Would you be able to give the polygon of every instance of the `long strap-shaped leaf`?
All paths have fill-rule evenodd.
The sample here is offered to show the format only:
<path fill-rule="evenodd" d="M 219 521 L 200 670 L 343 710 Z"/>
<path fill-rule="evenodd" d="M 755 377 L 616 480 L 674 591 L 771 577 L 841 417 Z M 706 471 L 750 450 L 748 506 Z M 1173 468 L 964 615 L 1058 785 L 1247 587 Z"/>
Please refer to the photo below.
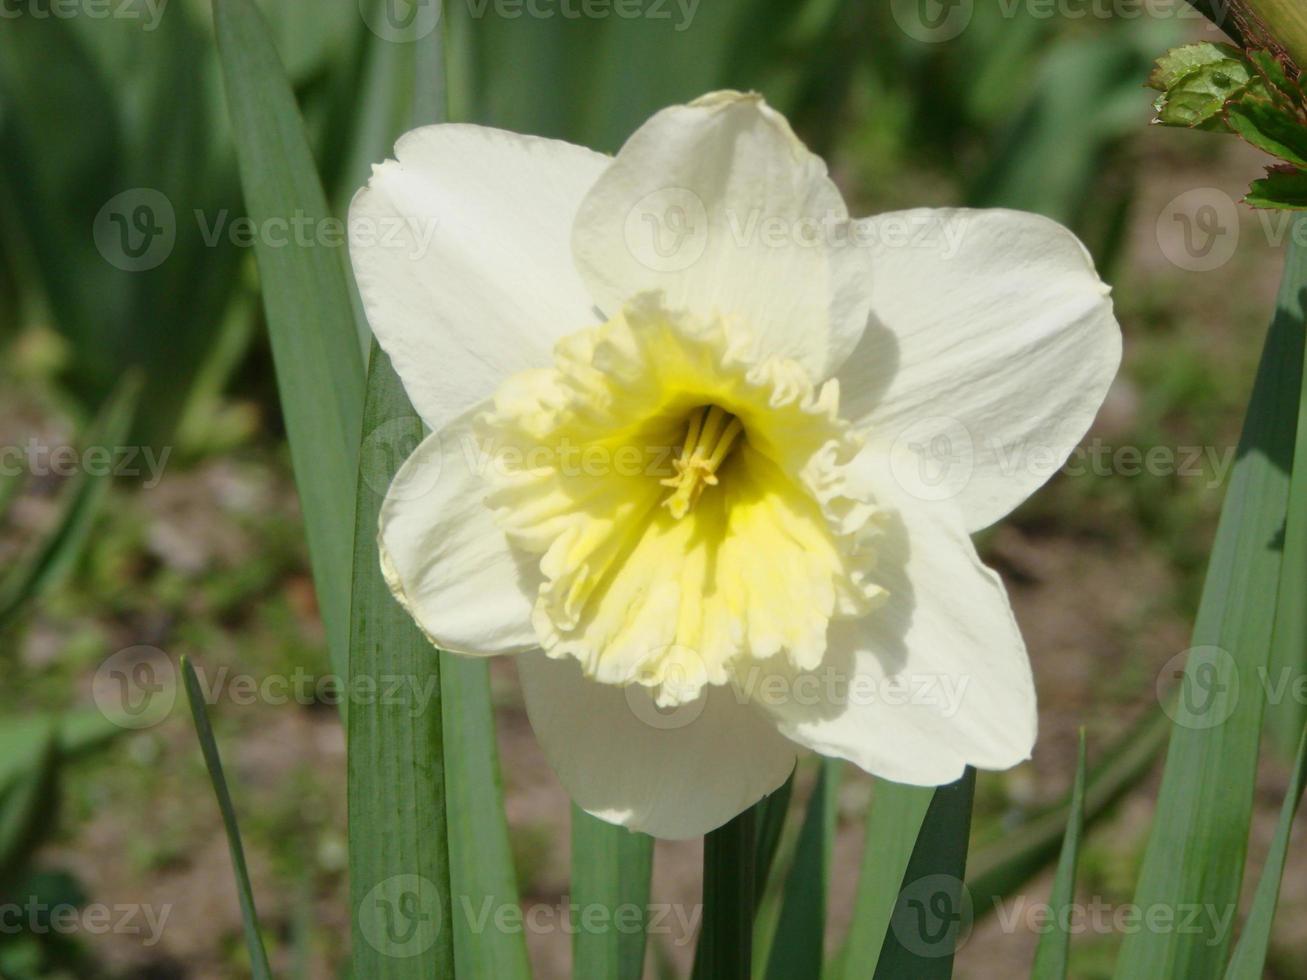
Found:
<path fill-rule="evenodd" d="M 896 904 L 897 896 L 935 790 L 929 787 L 908 786 L 877 779 L 867 821 L 864 850 L 850 933 L 840 959 L 838 975 L 847 980 L 862 980 L 874 974 Z"/>
<path fill-rule="evenodd" d="M 259 927 L 253 892 L 251 887 L 235 811 L 225 779 L 219 754 L 205 707 L 203 693 L 193 668 L 187 657 L 181 657 L 181 668 L 184 686 L 202 752 L 220 810 L 227 838 L 235 876 L 251 972 L 255 980 L 269 980 L 271 974 Z"/>
<path fill-rule="evenodd" d="M 1307 588 L 1307 397 L 1299 401 L 1293 468 L 1283 539 L 1283 564 L 1276 608 L 1270 671 L 1267 676 L 1268 696 L 1268 725 L 1286 757 L 1293 752 L 1307 723 L 1307 703 L 1302 698 L 1289 696 L 1307 672 Z"/>
<path fill-rule="evenodd" d="M 907 977 L 920 980 L 951 977 L 955 949 L 964 940 L 971 916 L 964 880 L 976 770 L 969 767 L 957 782 L 936 789 L 929 805 L 901 885 L 874 975 L 879 980 L 900 980 Z"/>
<path fill-rule="evenodd" d="M 520 980 L 531 975 L 521 920 L 516 917 L 519 899 L 504 807 L 486 660 L 441 653 L 441 676 L 449 834 L 456 968 L 458 977 L 492 977 L 498 980 Z"/>
<path fill-rule="evenodd" d="M 453 978 L 455 950 L 448 839 L 440 656 L 392 596 L 381 575 L 376 531 L 383 494 L 404 458 L 423 440 L 424 430 L 387 355 L 371 340 L 357 496 L 351 618 L 350 691 L 402 691 L 402 699 L 357 697 L 348 715 L 350 866 L 354 932 L 353 963 L 356 976 L 387 978 Z M 367 54 L 370 68 L 359 126 L 351 142 L 362 163 L 385 157 L 404 128 L 441 120 L 444 110 L 439 31 L 414 43 L 396 44 L 371 34 Z"/>
<path fill-rule="evenodd" d="M 1137 907 L 1208 908 L 1214 928 L 1199 930 L 1140 930 L 1126 936 L 1117 965 L 1118 977 L 1218 977 L 1225 965 L 1242 881 L 1264 704 L 1262 685 L 1268 660 L 1282 560 L 1282 544 L 1303 372 L 1305 310 L 1301 293 L 1307 286 L 1307 250 L 1291 244 L 1276 309 L 1257 376 L 1212 553 L 1177 707 L 1155 819 L 1135 896 Z"/>
<path fill-rule="evenodd" d="M 806 814 L 782 895 L 780 913 L 767 960 L 766 977 L 770 980 L 787 980 L 794 977 L 820 977 L 822 973 L 826 919 L 826 905 L 831 856 L 837 813 L 837 798 L 840 784 L 841 764 L 838 760 L 821 759 L 818 779 L 808 803 Z"/>
<path fill-rule="evenodd" d="M 1074 895 L 1079 850 L 1085 821 L 1086 747 L 1084 730 L 1081 728 L 1077 766 L 1071 800 L 1069 821 L 1050 899 L 1050 908 L 1053 928 L 1043 934 L 1038 945 L 1031 975 L 1033 980 L 1060 980 L 1067 976 L 1070 936 L 1067 917 Z"/>
<path fill-rule="evenodd" d="M 642 976 L 646 942 L 646 918 L 652 872 L 653 838 L 597 819 L 573 805 L 571 835 L 572 859 L 571 897 L 580 921 L 573 921 L 573 976 L 636 980 Z"/>
<path fill-rule="evenodd" d="M 1253 980 L 1262 976 L 1271 936 L 1272 927 L 1289 846 L 1289 838 L 1307 779 L 1307 728 L 1300 739 L 1292 780 L 1287 789 L 1275 835 L 1243 930 L 1225 974 L 1226 980 Z"/>
<path fill-rule="evenodd" d="M 423 439 L 423 431 L 385 354 L 374 342 L 364 417 L 365 430 L 383 437 L 388 451 L 361 454 L 351 618 L 350 689 L 353 703 L 347 715 L 348 735 L 351 906 L 353 910 L 353 963 L 357 976 L 373 978 L 446 978 L 454 976 L 454 935 L 446 918 L 451 907 L 439 657 L 408 614 L 395 602 L 380 573 L 375 530 L 382 497 L 376 490 L 388 486 L 403 456 Z"/>
<path fill-rule="evenodd" d="M 365 379 L 343 247 L 328 247 L 317 234 L 312 245 L 287 245 L 277 233 L 255 235 L 255 245 L 280 397 L 305 524 L 314 579 L 335 672 L 344 677 L 347 669 L 355 487 Z M 269 35 L 266 23 L 252 0 L 214 0 L 214 17 L 220 58 L 247 211 L 258 229 L 324 228 L 331 218 L 290 84 Z"/>

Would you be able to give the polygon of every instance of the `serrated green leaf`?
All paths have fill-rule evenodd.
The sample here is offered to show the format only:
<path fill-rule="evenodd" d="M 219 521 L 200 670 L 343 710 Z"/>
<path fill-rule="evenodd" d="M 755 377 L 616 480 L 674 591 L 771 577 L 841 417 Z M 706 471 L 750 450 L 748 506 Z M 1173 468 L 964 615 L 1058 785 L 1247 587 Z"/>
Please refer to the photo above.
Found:
<path fill-rule="evenodd" d="M 579 913 L 579 921 L 573 921 L 573 976 L 637 980 L 643 977 L 646 939 L 646 919 L 652 872 L 653 838 L 598 819 L 573 805 L 571 837 L 572 857 L 571 900 Z M 591 926 L 588 909 L 603 909 L 603 915 Z M 627 915 L 630 909 L 638 910 L 638 915 Z"/>
<path fill-rule="evenodd" d="M 1245 100 L 1230 104 L 1227 111 L 1227 120 L 1231 129 L 1252 145 L 1299 168 L 1307 167 L 1307 128 L 1298 116 L 1273 104 L 1252 100 Z"/>
<path fill-rule="evenodd" d="M 959 781 L 936 789 L 930 802 L 900 886 L 874 974 L 876 980 L 897 980 L 908 976 L 916 980 L 946 980 L 951 977 L 954 954 L 969 927 L 973 913 L 964 882 L 976 771 L 969 766 Z"/>
<path fill-rule="evenodd" d="M 1147 80 L 1147 85 L 1165 93 L 1186 77 L 1202 69 L 1220 65 L 1226 62 L 1240 63 L 1243 56 L 1241 51 L 1232 45 L 1207 42 L 1200 42 L 1174 48 L 1157 59 L 1153 70 Z"/>
<path fill-rule="evenodd" d="M 817 782 L 809 799 L 804 821 L 782 895 L 780 913 L 767 959 L 765 976 L 770 980 L 786 980 L 793 977 L 820 977 L 822 972 L 826 918 L 826 906 L 831 857 L 838 809 L 841 763 L 837 760 L 822 758 Z"/>
<path fill-rule="evenodd" d="M 258 236 L 255 244 L 279 392 L 305 524 L 314 579 L 335 673 L 345 677 L 348 663 L 350 582 L 353 552 L 354 498 L 365 379 L 343 247 L 329 247 L 320 241 L 308 246 L 277 247 L 269 236 Z M 247 211 L 258 228 L 294 221 L 320 228 L 331 217 L 289 82 L 271 41 L 266 23 L 251 0 L 214 0 L 215 27 Z"/>
<path fill-rule="evenodd" d="M 1307 730 L 1304 730 L 1299 742 L 1292 777 L 1288 786 L 1274 837 L 1244 927 L 1225 974 L 1226 980 L 1244 980 L 1263 976 L 1279 894 L 1288 852 L 1293 824 L 1307 781 Z"/>
<path fill-rule="evenodd" d="M 1070 804 L 1070 810 L 1063 847 L 1049 902 L 1051 928 L 1040 937 L 1031 975 L 1032 980 L 1063 980 L 1067 975 L 1069 955 L 1070 930 L 1062 927 L 1068 922 L 1068 915 L 1074 896 L 1079 850 L 1085 821 L 1086 751 L 1085 733 L 1082 728 L 1080 732 L 1077 764 Z"/>
<path fill-rule="evenodd" d="M 1290 210 L 1300 210 L 1307 209 L 1307 174 L 1302 171 L 1269 169 L 1266 177 L 1252 182 L 1244 202 L 1253 207 L 1267 209 Z"/>
<path fill-rule="evenodd" d="M 1289 80 L 1282 62 L 1268 50 L 1247 51 L 1247 56 L 1267 83 L 1268 92 L 1279 100 L 1301 105 L 1303 101 L 1303 94 L 1300 88 Z"/>
<path fill-rule="evenodd" d="M 207 715 L 202 690 L 193 667 L 187 658 L 183 656 L 180 663 L 184 685 L 197 736 L 222 817 L 235 877 L 247 950 L 249 955 L 251 972 L 255 980 L 270 980 L 271 976 L 268 960 L 261 937 L 253 893 L 250 883 L 237 819 L 224 774 L 219 753 Z"/>
<path fill-rule="evenodd" d="M 413 620 L 395 600 L 381 574 L 375 529 L 384 494 L 401 462 L 423 438 L 423 430 L 385 353 L 373 342 L 364 415 L 365 449 L 360 455 L 351 620 L 350 679 L 351 707 L 348 713 L 349 845 L 354 970 L 358 976 L 401 979 L 454 976 L 454 932 L 445 922 L 452 909 L 447 831 L 440 658 Z"/>
<path fill-rule="evenodd" d="M 1291 243 L 1274 316 L 1257 376 L 1213 548 L 1179 697 L 1155 817 L 1134 900 L 1137 907 L 1203 907 L 1212 911 L 1211 921 L 1232 923 L 1242 883 L 1264 706 L 1261 685 L 1268 662 L 1282 562 L 1282 547 L 1303 371 L 1307 251 Z M 1227 926 L 1195 930 L 1142 930 L 1126 935 L 1117 964 L 1117 976 L 1125 978 L 1161 976 L 1206 977 L 1220 974 L 1228 953 L 1232 930 Z"/>
<path fill-rule="evenodd" d="M 927 811 L 935 794 L 934 788 L 904 785 L 877 779 L 867 820 L 863 855 L 849 936 L 840 957 L 839 974 L 846 980 L 861 980 L 874 974 L 896 904 L 898 895 Z"/>
<path fill-rule="evenodd" d="M 1222 123 L 1219 115 L 1229 101 L 1244 93 L 1254 78 L 1246 64 L 1231 59 L 1198 68 L 1185 75 L 1163 93 L 1154 103 L 1157 114 L 1157 121 L 1165 125 L 1193 128 L 1208 125 L 1217 126 Z"/>

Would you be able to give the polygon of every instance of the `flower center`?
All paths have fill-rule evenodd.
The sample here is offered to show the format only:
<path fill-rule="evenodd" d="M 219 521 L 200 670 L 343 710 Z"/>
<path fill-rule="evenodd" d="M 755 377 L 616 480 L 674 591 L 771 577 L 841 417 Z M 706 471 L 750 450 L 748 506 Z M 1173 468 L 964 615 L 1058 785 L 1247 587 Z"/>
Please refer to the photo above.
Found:
<path fill-rule="evenodd" d="M 674 461 L 675 475 L 659 481 L 662 485 L 674 488 L 674 492 L 661 502 L 678 521 L 692 510 L 706 486 L 716 486 L 719 482 L 717 473 L 744 429 L 739 419 L 715 405 L 699 407 L 689 417 L 685 438 L 679 458 Z"/>
<path fill-rule="evenodd" d="M 524 582 L 535 584 L 533 624 L 541 646 L 550 657 L 575 656 L 587 676 L 605 684 L 650 686 L 661 706 L 692 702 L 708 684 L 726 685 L 750 665 L 773 660 L 798 670 L 814 670 L 823 661 L 831 619 L 863 615 L 883 592 L 870 576 L 878 509 L 848 479 L 847 466 L 862 444 L 838 416 L 838 387 L 833 381 L 816 386 L 802 366 L 759 349 L 739 323 L 666 309 L 659 295 L 643 293 L 602 325 L 584 329 L 558 342 L 553 367 L 528 370 L 507 380 L 478 424 L 482 448 L 496 454 L 486 501 L 522 558 Z M 680 447 L 671 469 L 651 479 L 649 451 Z"/>

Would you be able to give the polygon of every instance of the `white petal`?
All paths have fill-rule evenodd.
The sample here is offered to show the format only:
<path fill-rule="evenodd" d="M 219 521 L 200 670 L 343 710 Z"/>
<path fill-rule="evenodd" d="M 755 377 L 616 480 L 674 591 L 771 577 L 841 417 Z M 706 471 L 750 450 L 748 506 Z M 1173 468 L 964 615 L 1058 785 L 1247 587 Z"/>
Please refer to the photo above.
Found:
<path fill-rule="evenodd" d="M 376 166 L 368 186 L 356 195 L 350 207 L 350 254 L 369 324 L 391 359 L 415 408 L 430 428 L 439 429 L 465 409 L 488 398 L 506 376 L 521 369 L 547 365 L 556 339 L 595 322 L 593 303 L 573 266 L 569 238 L 579 201 L 608 163 L 608 157 L 570 144 L 468 125 L 434 125 L 409 132 L 395 145 L 397 159 Z"/>
<path fill-rule="evenodd" d="M 572 238 L 578 267 L 600 308 L 610 315 L 640 291 L 663 289 L 670 307 L 700 314 L 738 314 L 767 351 L 801 361 L 818 380 L 826 378 L 854 347 L 866 324 L 871 296 L 871 250 L 850 244 L 847 209 L 823 162 L 800 143 L 785 120 L 756 95 L 722 92 L 659 112 L 633 134 L 583 201 Z"/>
<path fill-rule="evenodd" d="M 716 828 L 779 787 L 792 771 L 798 749 L 776 731 L 775 723 L 728 687 L 714 686 L 697 701 L 666 710 L 657 709 L 644 686 L 619 687 L 585 679 L 575 658 L 550 659 L 535 651 L 516 658 L 530 721 L 545 755 L 572 799 L 582 808 L 604 820 L 660 837 L 679 839 L 699 836 Z"/>
<path fill-rule="evenodd" d="M 1100 280 L 1085 249 L 1069 231 L 1048 219 L 1012 210 L 921 210 L 881 215 L 859 223 L 861 232 L 874 239 L 877 264 L 873 309 L 875 321 L 839 372 L 843 415 L 864 425 L 870 439 L 922 457 L 898 467 L 901 485 L 924 500 L 955 499 L 973 533 L 1006 515 L 1038 488 L 1063 464 L 1091 423 L 1120 364 L 1121 336 L 1107 288 Z"/>
<path fill-rule="evenodd" d="M 967 764 L 986 769 L 1006 769 L 1029 757 L 1036 734 L 1035 694 L 1028 657 L 999 577 L 981 563 L 954 507 L 913 507 L 903 506 L 873 545 L 879 557 L 875 577 L 889 592 L 886 601 L 861 619 L 832 623 L 826 662 L 806 680 L 779 684 L 769 692 L 762 677 L 741 679 L 757 702 L 774 713 L 784 734 L 817 752 L 846 759 L 875 775 L 910 785 L 939 785 L 956 779 Z M 901 505 L 886 487 L 880 500 Z"/>
<path fill-rule="evenodd" d="M 476 468 L 480 458 L 468 432 L 474 410 L 442 431 L 429 435 L 408 458 L 393 479 L 380 513 L 379 540 L 382 567 L 388 586 L 435 646 L 471 656 L 513 653 L 536 646 L 536 640 L 530 621 L 532 602 L 538 586 L 538 568 L 518 557 L 482 501 L 488 489 Z"/>

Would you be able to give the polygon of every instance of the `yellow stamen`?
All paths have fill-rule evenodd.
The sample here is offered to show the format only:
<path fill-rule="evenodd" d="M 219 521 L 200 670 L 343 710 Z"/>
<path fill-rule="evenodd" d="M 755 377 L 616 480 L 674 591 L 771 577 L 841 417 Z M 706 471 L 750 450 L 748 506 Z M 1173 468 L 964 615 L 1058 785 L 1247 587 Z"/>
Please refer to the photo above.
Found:
<path fill-rule="evenodd" d="M 662 485 L 674 488 L 674 492 L 662 502 L 677 520 L 684 517 L 695 505 L 705 486 L 717 485 L 719 481 L 716 473 L 726 458 L 744 428 L 738 418 L 713 405 L 698 408 L 690 416 L 685 439 L 680 456 L 674 463 L 677 475 L 660 480 Z"/>

